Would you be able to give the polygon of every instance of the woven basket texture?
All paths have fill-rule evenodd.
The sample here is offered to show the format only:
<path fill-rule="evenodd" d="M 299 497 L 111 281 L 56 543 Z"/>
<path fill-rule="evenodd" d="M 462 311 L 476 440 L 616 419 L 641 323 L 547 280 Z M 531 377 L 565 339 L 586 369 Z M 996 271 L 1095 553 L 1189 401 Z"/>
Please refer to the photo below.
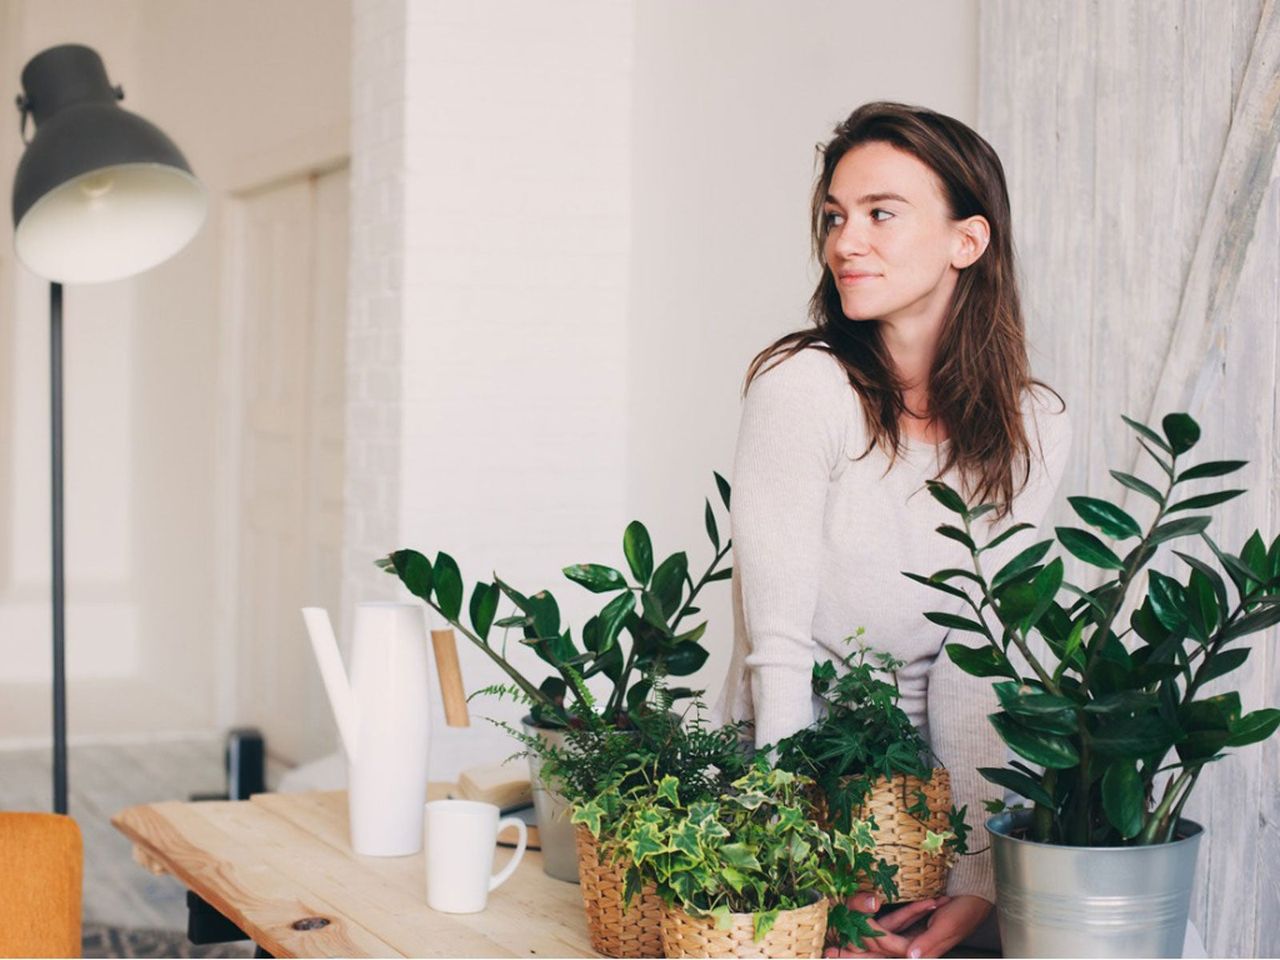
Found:
<path fill-rule="evenodd" d="M 898 867 L 896 878 L 899 889 L 898 900 L 904 902 L 942 896 L 955 854 L 932 855 L 919 849 L 928 831 L 941 832 L 951 827 L 947 814 L 952 804 L 949 773 L 943 768 L 934 768 L 928 781 L 898 773 L 890 780 L 880 779 L 862 807 L 853 812 L 858 819 L 875 818 L 876 856 Z M 905 810 L 914 800 L 917 789 L 925 794 L 931 815 L 923 825 Z M 830 825 L 823 797 L 818 800 L 819 820 L 824 826 Z M 867 882 L 860 889 L 869 890 L 872 886 Z"/>
<path fill-rule="evenodd" d="M 728 929 L 718 929 L 714 917 L 694 918 L 678 908 L 668 911 L 662 925 L 662 941 L 666 956 L 671 958 L 688 957 L 778 958 L 791 957 L 819 957 L 822 953 L 827 924 L 828 902 L 822 899 L 809 906 L 797 909 L 781 911 L 773 928 L 757 943 L 753 938 L 753 914 L 733 914 L 733 925 Z"/>
<path fill-rule="evenodd" d="M 575 833 L 579 865 L 580 883 L 592 947 L 604 956 L 618 958 L 663 957 L 661 927 L 666 908 L 651 884 L 646 886 L 628 909 L 624 910 L 625 866 L 616 862 L 601 863 L 597 840 L 585 826 L 578 825 Z"/>

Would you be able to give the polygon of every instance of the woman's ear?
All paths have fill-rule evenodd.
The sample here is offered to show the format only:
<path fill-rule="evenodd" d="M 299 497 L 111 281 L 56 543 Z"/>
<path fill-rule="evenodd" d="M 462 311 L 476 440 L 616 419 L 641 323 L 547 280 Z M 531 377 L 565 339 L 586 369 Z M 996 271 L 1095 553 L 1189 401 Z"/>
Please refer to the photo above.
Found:
<path fill-rule="evenodd" d="M 986 250 L 990 239 L 990 230 L 988 221 L 983 216 L 973 216 L 955 224 L 955 242 L 953 250 L 952 266 L 959 270 L 964 269 L 976 262 Z"/>

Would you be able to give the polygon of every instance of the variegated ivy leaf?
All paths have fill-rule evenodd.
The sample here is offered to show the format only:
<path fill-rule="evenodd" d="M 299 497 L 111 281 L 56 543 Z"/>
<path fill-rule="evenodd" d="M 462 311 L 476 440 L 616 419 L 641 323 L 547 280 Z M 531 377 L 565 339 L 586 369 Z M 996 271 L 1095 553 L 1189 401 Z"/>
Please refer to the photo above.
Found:
<path fill-rule="evenodd" d="M 947 840 L 954 839 L 955 834 L 949 830 L 938 833 L 931 830 L 926 830 L 926 838 L 921 844 L 921 849 L 925 852 L 931 855 L 937 855 L 941 853 L 944 844 Z"/>
<path fill-rule="evenodd" d="M 736 795 L 731 798 L 733 802 L 748 810 L 755 810 L 765 803 L 768 799 L 764 794 L 756 791 L 750 791 Z"/>
<path fill-rule="evenodd" d="M 710 911 L 710 915 L 714 917 L 716 921 L 716 928 L 722 930 L 727 930 L 732 928 L 733 924 L 733 918 L 732 913 L 728 905 L 721 904 Z"/>
<path fill-rule="evenodd" d="M 604 812 L 598 802 L 592 801 L 580 806 L 575 807 L 571 819 L 572 823 L 586 825 L 594 837 L 599 838 Z"/>
<path fill-rule="evenodd" d="M 659 781 L 657 789 L 657 797 L 668 801 L 671 805 L 675 806 L 679 805 L 678 788 L 679 782 L 674 776 L 666 775 Z"/>

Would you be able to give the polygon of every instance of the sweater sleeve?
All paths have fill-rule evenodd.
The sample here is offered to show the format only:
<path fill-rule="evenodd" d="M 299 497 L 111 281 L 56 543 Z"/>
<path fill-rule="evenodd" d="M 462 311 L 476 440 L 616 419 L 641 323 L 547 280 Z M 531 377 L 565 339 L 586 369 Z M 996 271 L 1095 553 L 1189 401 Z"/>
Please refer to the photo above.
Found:
<path fill-rule="evenodd" d="M 813 624 L 820 586 L 825 507 L 830 481 L 842 458 L 856 398 L 836 360 L 824 352 L 808 348 L 774 366 L 751 382 L 744 402 L 735 458 L 731 517 L 736 575 L 740 583 L 748 649 L 744 664 L 750 676 L 757 748 L 773 743 L 813 723 L 811 677 L 814 654 Z"/>
<path fill-rule="evenodd" d="M 996 710 L 991 678 L 974 677 L 960 670 L 942 649 L 930 671 L 927 705 L 933 750 L 950 773 L 954 806 L 967 807 L 966 822 L 971 828 L 971 849 L 989 847 L 983 825 L 987 815 L 982 802 L 1003 797 L 1003 790 L 978 775 L 978 767 L 1004 767 L 1007 749 L 987 717 Z M 1026 486 L 1015 496 L 1011 513 L 988 531 L 986 541 L 1017 523 L 1030 523 L 1039 528 L 1049 511 L 1069 454 L 1072 432 L 1068 415 L 1037 400 L 1032 402 L 1034 428 L 1028 432 L 1032 450 L 1032 467 Z M 994 868 L 989 848 L 980 854 L 962 857 L 949 874 L 947 895 L 976 895 L 995 902 Z M 988 577 L 1037 539 L 1038 529 L 1016 534 L 983 557 L 983 568 Z M 971 645 L 977 638 L 971 634 L 948 636 L 944 642 L 961 642 Z M 985 622 L 994 633 L 999 628 L 997 619 L 988 610 Z"/>

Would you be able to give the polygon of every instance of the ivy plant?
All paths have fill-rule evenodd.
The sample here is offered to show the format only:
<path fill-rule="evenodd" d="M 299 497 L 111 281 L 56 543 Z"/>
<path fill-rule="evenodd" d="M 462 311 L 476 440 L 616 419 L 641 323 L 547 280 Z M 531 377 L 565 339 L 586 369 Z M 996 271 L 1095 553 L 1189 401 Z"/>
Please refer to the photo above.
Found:
<path fill-rule="evenodd" d="M 966 547 L 972 565 L 908 577 L 962 601 L 975 616 L 939 611 L 925 614 L 934 623 L 978 637 L 979 644 L 947 643 L 945 652 L 967 673 L 1000 679 L 994 686 L 1000 709 L 989 718 L 1017 759 L 1007 767 L 980 770 L 989 781 L 1017 792 L 1034 804 L 1032 840 L 1078 846 L 1148 845 L 1174 841 L 1178 819 L 1206 765 L 1241 747 L 1267 739 L 1280 725 L 1280 710 L 1267 708 L 1244 713 L 1238 691 L 1207 694 L 1206 685 L 1244 666 L 1252 651 L 1241 641 L 1280 622 L 1280 537 L 1268 546 L 1256 529 L 1236 553 L 1222 548 L 1207 534 L 1212 517 L 1201 512 L 1241 495 L 1241 488 L 1191 494 L 1191 484 L 1237 472 L 1246 461 L 1218 460 L 1184 466 L 1184 458 L 1200 439 L 1200 427 L 1187 413 L 1164 416 L 1161 431 L 1123 417 L 1166 480 L 1159 486 L 1114 469 L 1110 475 L 1153 507 L 1145 525 L 1115 502 L 1094 497 L 1068 497 L 1072 509 L 1089 528 L 1057 526 L 1056 542 L 1070 554 L 1103 572 L 1100 584 L 1088 590 L 1065 581 L 1062 558 L 1047 559 L 1055 541 L 1046 540 L 1027 547 L 993 573 L 983 569 L 983 554 L 1029 525 L 1017 523 L 981 547 L 975 540 L 975 521 L 994 508 L 988 503 L 970 509 L 957 492 L 941 482 L 930 482 L 930 493 L 960 520 L 937 531 Z M 1169 547 L 1184 567 L 1179 577 L 1145 569 L 1162 547 L 1194 538 L 1204 543 L 1215 562 Z M 1120 617 L 1133 587 L 1145 588 L 1125 625 Z M 1032 650 L 1036 635 L 1048 645 L 1044 657 Z M 993 613 L 999 629 L 992 631 L 983 616 Z M 1030 671 L 1025 676 L 1015 663 L 1015 652 Z"/>
<path fill-rule="evenodd" d="M 482 692 L 502 694 L 515 692 L 530 704 L 536 725 L 561 728 L 572 722 L 571 703 L 582 701 L 584 686 L 573 681 L 603 675 L 612 685 L 601 710 L 608 722 L 627 724 L 643 707 L 659 677 L 692 675 L 705 663 L 709 653 L 701 643 L 707 623 L 686 624 L 701 611 L 695 604 L 706 585 L 731 578 L 732 568 L 726 564 L 732 541 L 722 539 L 710 499 L 705 502 L 704 521 L 713 557 L 696 581 L 690 573 L 688 555 L 680 550 L 656 564 L 651 536 L 642 522 L 632 521 L 623 532 L 622 549 L 630 579 L 616 567 L 593 563 L 571 565 L 563 569 L 564 577 L 593 593 L 610 596 L 599 612 L 584 623 L 578 643 L 570 627 L 562 623 L 559 604 L 547 589 L 525 594 L 498 577 L 473 584 L 466 610 L 470 625 L 462 623 L 465 589 L 458 563 L 448 553 L 438 552 L 433 561 L 417 550 L 400 549 L 377 561 L 379 568 L 400 578 L 406 589 L 422 600 L 501 669 L 511 683 L 488 688 Z M 537 682 L 527 677 L 506 657 L 506 631 L 520 630 L 520 642 L 532 648 L 554 672 Z M 716 472 L 715 481 L 725 511 L 730 507 L 730 485 Z M 672 701 L 694 695 L 690 688 L 669 689 Z M 503 597 L 514 606 L 508 615 L 497 617 Z M 493 640 L 493 628 L 504 631 L 500 644 Z"/>
<path fill-rule="evenodd" d="M 862 644 L 863 629 L 847 639 L 857 647 L 837 665 L 833 660 L 814 664 L 811 688 L 824 707 L 822 716 L 813 724 L 777 744 L 777 766 L 814 779 L 823 792 L 833 824 L 848 831 L 855 812 L 860 809 L 880 782 L 902 775 L 929 781 L 934 766 L 932 750 L 899 704 L 900 694 L 896 674 L 904 662 Z M 966 852 L 969 827 L 965 822 L 965 811 L 951 807 L 947 812 L 950 830 L 936 832 L 926 829 L 926 843 L 958 855 Z M 897 899 L 896 867 L 881 860 L 874 871 L 873 881 L 889 902 Z M 907 796 L 904 781 L 903 810 L 925 825 L 933 818 L 922 790 Z"/>
<path fill-rule="evenodd" d="M 874 936 L 866 916 L 844 906 L 844 898 L 856 891 L 840 878 L 862 878 L 874 865 L 874 841 L 870 823 L 855 820 L 848 831 L 822 829 L 815 820 L 811 779 L 769 766 L 766 754 L 760 753 L 748 771 L 717 797 L 692 799 L 682 796 L 678 779 L 668 775 L 625 792 L 613 789 L 576 809 L 572 818 L 596 833 L 604 854 L 626 865 L 626 904 L 650 881 L 668 905 L 680 908 L 694 916 L 713 916 L 721 929 L 730 927 L 733 914 L 752 913 L 754 938 L 759 941 L 772 929 L 780 911 L 808 906 L 821 897 L 840 899 L 829 920 L 846 941 L 861 943 L 860 937 Z M 602 829 L 604 823 L 614 824 L 608 833 Z"/>

